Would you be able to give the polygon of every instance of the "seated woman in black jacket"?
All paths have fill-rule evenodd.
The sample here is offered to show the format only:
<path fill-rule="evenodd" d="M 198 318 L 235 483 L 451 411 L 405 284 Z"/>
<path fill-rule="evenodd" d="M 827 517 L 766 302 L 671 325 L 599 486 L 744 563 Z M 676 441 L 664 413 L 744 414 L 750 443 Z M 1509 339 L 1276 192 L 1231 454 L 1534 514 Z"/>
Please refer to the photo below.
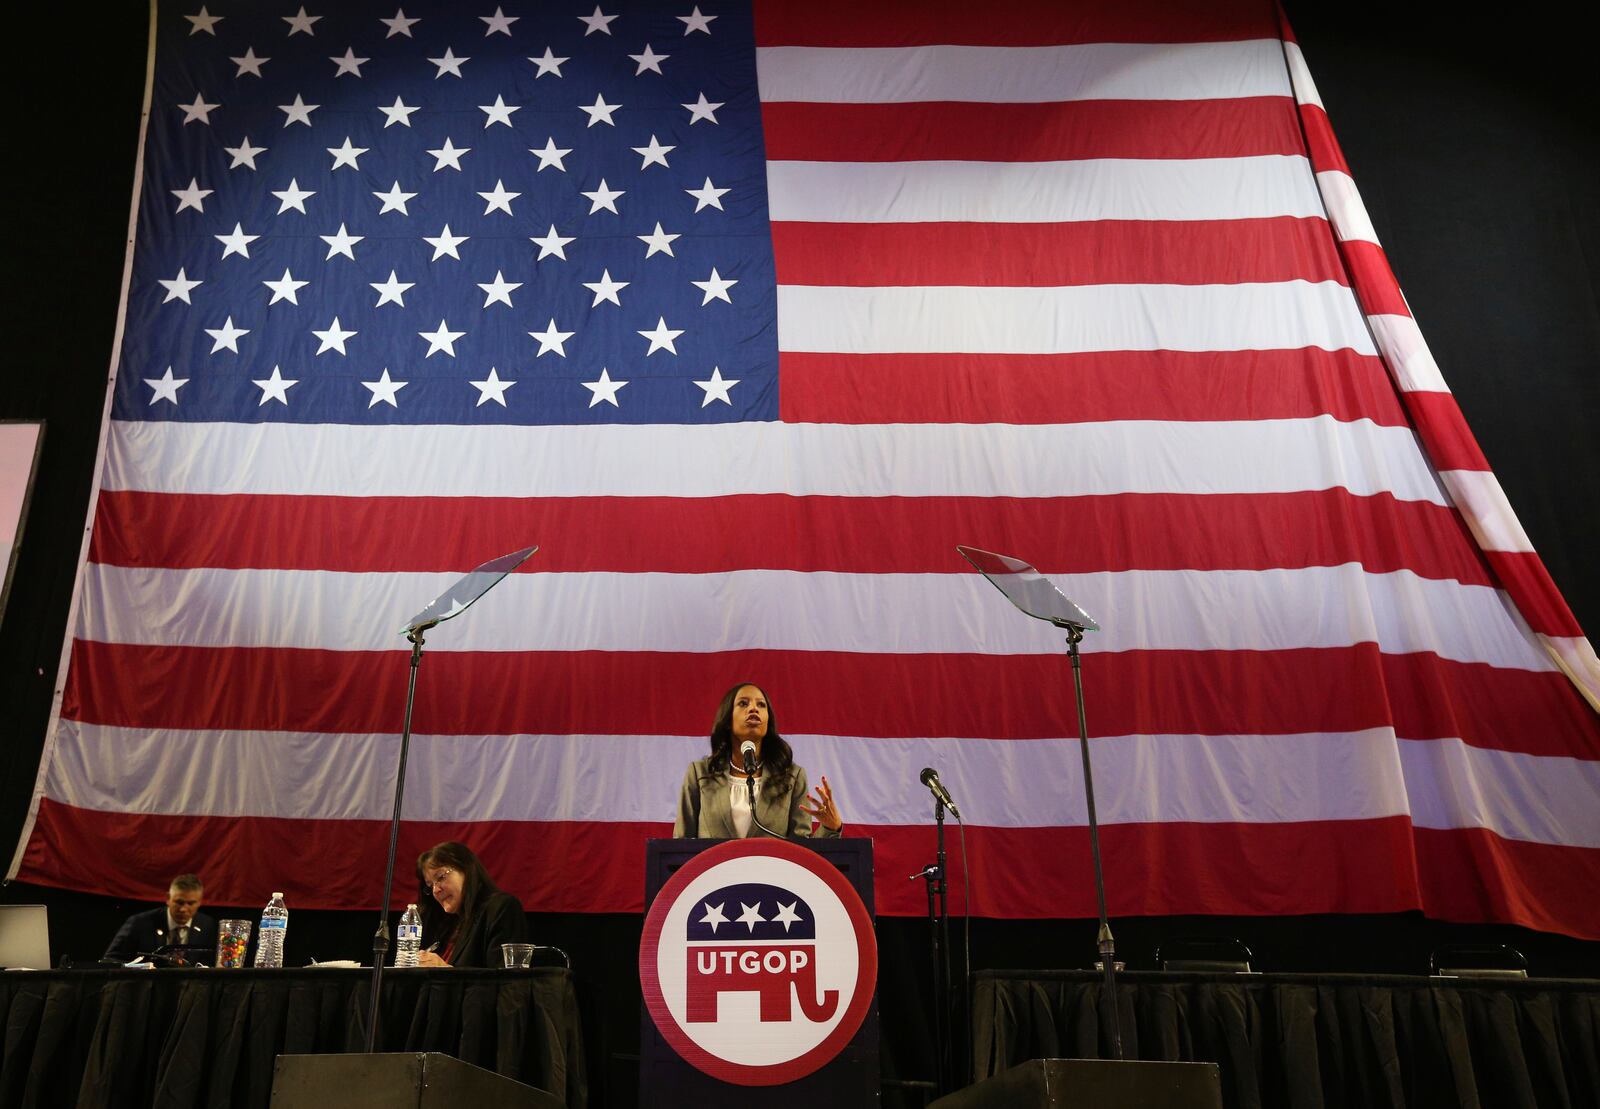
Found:
<path fill-rule="evenodd" d="M 491 968 L 502 967 L 501 943 L 528 943 L 529 930 L 523 907 L 515 897 L 498 889 L 475 854 L 462 843 L 450 841 L 434 846 L 419 856 L 416 869 L 419 882 L 418 904 L 423 923 L 422 942 L 425 949 L 418 956 L 419 967 L 445 966 Z"/>

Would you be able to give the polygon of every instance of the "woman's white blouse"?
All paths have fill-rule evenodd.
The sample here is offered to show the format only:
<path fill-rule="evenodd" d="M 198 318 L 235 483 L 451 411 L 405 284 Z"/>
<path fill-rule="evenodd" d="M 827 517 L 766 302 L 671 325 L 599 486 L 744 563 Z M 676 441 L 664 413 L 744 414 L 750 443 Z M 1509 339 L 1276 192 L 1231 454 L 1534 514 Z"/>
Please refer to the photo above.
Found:
<path fill-rule="evenodd" d="M 728 778 L 731 790 L 730 799 L 731 816 L 734 828 L 739 838 L 748 838 L 754 815 L 750 802 L 750 793 L 747 779 L 734 776 L 730 774 Z M 758 773 L 753 779 L 757 796 L 760 794 L 762 778 Z"/>

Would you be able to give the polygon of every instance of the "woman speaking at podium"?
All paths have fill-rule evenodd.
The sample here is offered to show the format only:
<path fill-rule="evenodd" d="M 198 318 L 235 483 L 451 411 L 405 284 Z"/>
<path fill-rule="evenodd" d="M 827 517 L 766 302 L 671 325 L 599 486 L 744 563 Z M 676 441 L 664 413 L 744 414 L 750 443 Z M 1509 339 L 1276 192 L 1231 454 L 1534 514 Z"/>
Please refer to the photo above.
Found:
<path fill-rule="evenodd" d="M 728 690 L 719 705 L 710 738 L 711 755 L 691 762 L 685 774 L 673 834 L 679 838 L 743 838 L 751 836 L 811 836 L 813 818 L 818 822 L 818 836 L 838 836 L 843 824 L 825 774 L 814 792 L 808 794 L 807 772 L 794 762 L 792 749 L 779 733 L 769 700 L 760 686 L 744 682 Z M 752 778 L 756 803 L 751 806 Z"/>

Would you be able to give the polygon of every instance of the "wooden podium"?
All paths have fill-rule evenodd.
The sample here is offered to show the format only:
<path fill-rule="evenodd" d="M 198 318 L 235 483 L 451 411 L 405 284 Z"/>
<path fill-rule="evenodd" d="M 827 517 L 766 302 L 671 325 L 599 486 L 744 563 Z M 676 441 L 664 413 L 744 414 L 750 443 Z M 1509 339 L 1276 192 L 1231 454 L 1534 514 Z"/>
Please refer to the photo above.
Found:
<path fill-rule="evenodd" d="M 811 1073 L 783 1084 L 743 1084 L 716 1078 L 686 1061 L 657 1026 L 646 1006 L 641 1006 L 640 1045 L 640 1104 L 649 1106 L 692 1105 L 698 1107 L 805 1104 L 810 1105 L 852 1105 L 876 1103 L 880 1087 L 878 1014 L 875 976 L 869 984 L 870 1000 L 859 1027 L 833 1058 Z M 874 910 L 874 885 L 872 840 L 864 838 L 799 838 L 783 842 L 810 852 L 831 866 L 860 897 L 871 923 Z M 647 843 L 645 903 L 648 917 L 659 893 L 685 865 L 707 851 L 726 844 L 767 845 L 778 841 L 744 840 L 665 839 Z"/>

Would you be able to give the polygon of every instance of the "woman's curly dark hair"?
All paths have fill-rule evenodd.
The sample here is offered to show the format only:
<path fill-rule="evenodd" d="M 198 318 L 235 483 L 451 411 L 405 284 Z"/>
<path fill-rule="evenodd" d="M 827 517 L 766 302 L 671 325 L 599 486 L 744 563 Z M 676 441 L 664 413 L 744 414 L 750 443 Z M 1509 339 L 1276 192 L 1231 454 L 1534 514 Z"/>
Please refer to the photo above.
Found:
<path fill-rule="evenodd" d="M 739 691 L 747 687 L 756 689 L 768 703 L 768 730 L 761 744 L 762 792 L 788 790 L 792 782 L 794 765 L 792 749 L 779 732 L 771 697 L 754 682 L 740 682 L 731 687 L 721 699 L 710 736 L 711 757 L 704 780 L 728 773 L 733 757 L 733 721 L 735 700 Z"/>

